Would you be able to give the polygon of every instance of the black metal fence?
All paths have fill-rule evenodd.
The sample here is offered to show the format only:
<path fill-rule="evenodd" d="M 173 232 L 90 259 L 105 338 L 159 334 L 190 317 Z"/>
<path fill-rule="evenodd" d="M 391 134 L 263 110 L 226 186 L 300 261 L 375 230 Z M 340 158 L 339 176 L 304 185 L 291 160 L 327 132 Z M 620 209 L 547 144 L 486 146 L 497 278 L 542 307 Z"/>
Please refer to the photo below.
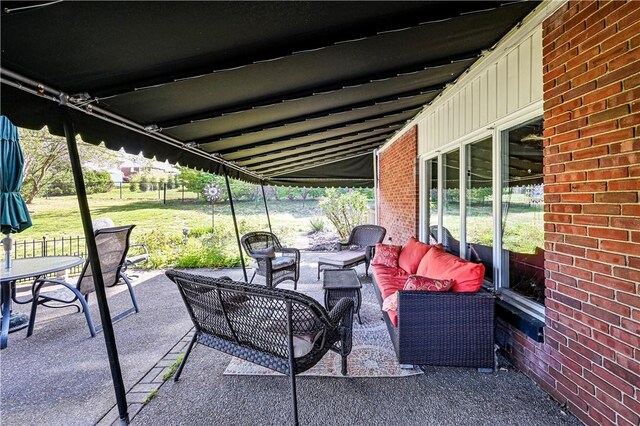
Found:
<path fill-rule="evenodd" d="M 171 201 L 184 202 L 192 201 L 200 199 L 201 194 L 189 191 L 184 185 L 163 182 L 124 182 L 120 183 L 114 183 L 107 192 L 95 192 L 89 196 L 93 198 L 129 200 L 150 201 L 158 201 L 164 204 Z M 45 195 L 46 198 L 51 198 L 63 195 L 73 195 L 68 193 L 61 193 L 53 191 Z"/>
<path fill-rule="evenodd" d="M 85 238 L 80 236 L 70 237 L 60 237 L 48 238 L 44 236 L 40 239 L 35 239 L 19 241 L 13 241 L 12 256 L 15 259 L 44 256 L 79 256 L 85 258 L 87 251 L 86 252 Z M 75 267 L 70 270 L 70 275 L 79 275 L 83 266 L 82 264 Z"/>

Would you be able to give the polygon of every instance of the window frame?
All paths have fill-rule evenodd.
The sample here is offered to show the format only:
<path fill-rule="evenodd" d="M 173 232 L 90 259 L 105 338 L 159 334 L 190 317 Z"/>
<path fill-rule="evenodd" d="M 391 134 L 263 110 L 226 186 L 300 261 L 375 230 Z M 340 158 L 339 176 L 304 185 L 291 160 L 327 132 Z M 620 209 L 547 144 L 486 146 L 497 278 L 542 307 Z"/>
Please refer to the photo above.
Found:
<path fill-rule="evenodd" d="M 496 122 L 491 126 L 472 132 L 445 145 L 439 149 L 425 154 L 421 159 L 421 165 L 424 172 L 422 195 L 423 199 L 422 206 L 428 207 L 429 176 L 431 172 L 428 168 L 428 161 L 436 159 L 438 163 L 438 204 L 437 208 L 438 216 L 438 242 L 443 241 L 443 221 L 444 205 L 443 201 L 444 187 L 444 155 L 458 149 L 460 157 L 460 177 L 459 181 L 460 203 L 460 237 L 461 255 L 466 256 L 466 251 L 461 248 L 467 246 L 466 225 L 466 193 L 467 179 L 466 170 L 469 145 L 490 137 L 492 141 L 492 173 L 494 198 L 492 208 L 493 216 L 494 238 L 493 253 L 494 259 L 493 284 L 485 280 L 485 286 L 506 302 L 527 313 L 537 319 L 544 321 L 545 315 L 545 305 L 528 299 L 505 286 L 501 272 L 503 268 L 502 249 L 502 176 L 503 171 L 502 158 L 503 139 L 509 130 L 532 121 L 543 118 L 541 103 L 534 103 Z M 427 217 L 431 212 L 423 210 L 422 219 L 423 241 L 428 241 L 429 233 L 428 225 L 431 220 Z"/>

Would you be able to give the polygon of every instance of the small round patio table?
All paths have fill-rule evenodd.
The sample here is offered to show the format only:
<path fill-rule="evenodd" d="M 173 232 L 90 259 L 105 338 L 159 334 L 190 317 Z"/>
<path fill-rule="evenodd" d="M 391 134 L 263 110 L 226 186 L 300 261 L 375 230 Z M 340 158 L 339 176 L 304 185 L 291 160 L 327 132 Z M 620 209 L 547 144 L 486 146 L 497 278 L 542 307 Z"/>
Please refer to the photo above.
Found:
<path fill-rule="evenodd" d="M 49 256 L 45 257 L 35 257 L 12 260 L 12 268 L 9 270 L 2 268 L 0 270 L 0 281 L 1 291 L 0 296 L 2 307 L 2 322 L 0 338 L 0 349 L 6 348 L 8 343 L 9 324 L 11 319 L 12 299 L 18 303 L 28 303 L 32 300 L 19 302 L 15 298 L 15 285 L 18 280 L 32 277 L 37 278 L 48 274 L 66 270 L 83 263 L 84 261 L 81 257 L 73 256 Z"/>

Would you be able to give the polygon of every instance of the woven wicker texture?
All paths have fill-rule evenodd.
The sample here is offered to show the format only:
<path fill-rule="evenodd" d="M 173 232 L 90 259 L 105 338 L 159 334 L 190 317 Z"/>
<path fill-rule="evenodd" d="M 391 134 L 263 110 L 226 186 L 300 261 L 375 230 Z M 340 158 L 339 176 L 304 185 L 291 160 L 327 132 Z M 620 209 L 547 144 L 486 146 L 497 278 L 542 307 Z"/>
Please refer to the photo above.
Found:
<path fill-rule="evenodd" d="M 251 279 L 251 283 L 256 274 L 265 277 L 266 283 L 268 287 L 274 287 L 283 281 L 290 280 L 294 282 L 294 288 L 296 288 L 299 277 L 300 251 L 296 249 L 283 247 L 275 235 L 268 232 L 253 232 L 244 235 L 241 239 L 241 243 L 246 253 L 255 260 L 257 266 Z M 280 253 L 283 257 L 289 257 L 295 261 L 288 265 L 278 261 L 279 258 L 272 258 L 268 251 L 271 247 L 275 253 Z"/>
<path fill-rule="evenodd" d="M 293 291 L 237 282 L 175 271 L 167 271 L 167 276 L 177 284 L 196 328 L 199 343 L 288 375 L 292 368 L 294 374 L 307 370 L 317 363 L 328 350 L 334 350 L 346 358 L 351 349 L 351 333 L 353 310 L 353 302 L 350 298 L 340 301 L 331 312 L 327 312 L 315 299 Z M 312 344 L 311 350 L 299 357 L 293 357 L 293 367 L 289 359 L 289 343 L 294 337 L 309 340 Z M 290 323 L 292 336 L 288 331 Z"/>

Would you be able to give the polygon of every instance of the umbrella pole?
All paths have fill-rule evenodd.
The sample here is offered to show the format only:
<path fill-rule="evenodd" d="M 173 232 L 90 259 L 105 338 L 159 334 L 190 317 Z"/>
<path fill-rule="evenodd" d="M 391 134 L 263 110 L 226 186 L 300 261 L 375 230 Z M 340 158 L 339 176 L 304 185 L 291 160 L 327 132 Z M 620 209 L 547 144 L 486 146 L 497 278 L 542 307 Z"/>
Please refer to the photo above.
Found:
<path fill-rule="evenodd" d="M 265 194 L 264 183 L 261 183 L 262 192 L 267 219 L 268 221 L 269 230 L 272 234 L 272 228 L 269 213 L 266 196 Z"/>
<path fill-rule="evenodd" d="M 65 117 L 63 123 L 77 196 L 82 220 L 86 244 L 95 285 L 95 290 L 101 318 L 104 336 L 119 413 L 120 425 L 129 425 L 129 417 L 126 396 L 111 317 L 107 301 L 104 283 L 91 218 L 80 160 L 73 125 L 69 118 Z"/>
<path fill-rule="evenodd" d="M 229 181 L 226 167 L 223 167 L 224 174 L 226 186 L 228 193 L 232 215 L 237 241 L 244 277 L 245 282 L 248 282 L 247 273 L 241 244 L 235 211 L 230 185 Z"/>

